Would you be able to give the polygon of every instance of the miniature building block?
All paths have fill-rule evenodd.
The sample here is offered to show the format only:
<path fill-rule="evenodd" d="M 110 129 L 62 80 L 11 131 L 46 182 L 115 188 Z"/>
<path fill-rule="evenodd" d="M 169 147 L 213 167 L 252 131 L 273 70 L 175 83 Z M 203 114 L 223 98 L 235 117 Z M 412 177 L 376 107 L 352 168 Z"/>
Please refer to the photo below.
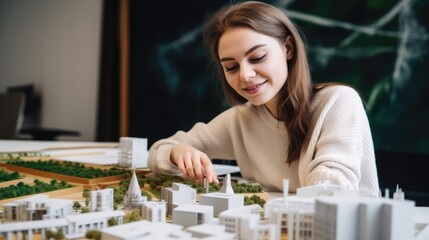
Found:
<path fill-rule="evenodd" d="M 240 207 L 239 207 L 224 211 L 219 216 L 219 224 L 225 225 L 225 231 L 229 233 L 234 233 L 237 237 L 237 239 L 263 239 L 272 240 L 277 239 L 276 237 L 275 228 L 274 224 L 268 224 L 260 225 L 260 206 L 256 204 Z"/>
<path fill-rule="evenodd" d="M 210 206 L 191 204 L 181 204 L 173 209 L 173 223 L 187 227 L 201 224 L 205 223 L 209 223 L 213 221 L 213 208 L 214 207 Z"/>
<path fill-rule="evenodd" d="M 121 137 L 120 140 L 118 158 L 118 163 L 120 166 L 132 168 L 144 168 L 148 167 L 147 157 L 148 157 L 147 138 L 141 138 Z"/>
<path fill-rule="evenodd" d="M 173 183 L 172 187 L 170 188 L 162 188 L 161 193 L 161 199 L 166 201 L 167 203 L 167 214 L 171 215 L 172 213 L 173 208 L 177 207 L 180 204 L 196 204 L 196 190 L 193 188 L 187 185 L 179 183 Z"/>
<path fill-rule="evenodd" d="M 236 211 L 232 211 L 230 210 L 222 212 L 219 216 L 219 224 L 225 225 L 225 232 L 232 233 L 236 235 L 237 239 L 242 240 L 252 239 L 254 233 L 253 231 L 257 229 L 260 224 L 260 218 L 259 213 L 255 214 L 248 211 L 253 208 L 244 208 L 244 212 Z M 231 210 L 242 209 L 242 208 L 236 208 Z"/>
<path fill-rule="evenodd" d="M 57 231 L 61 229 L 65 235 L 66 239 L 75 239 L 84 237 L 87 231 L 91 229 L 102 229 L 107 227 L 108 219 L 114 218 L 120 224 L 122 224 L 123 217 L 125 213 L 121 211 L 106 211 L 104 212 L 94 212 L 82 214 L 67 215 L 62 218 L 56 219 L 29 221 L 25 221 L 2 224 L 0 226 L 0 236 L 4 236 L 7 240 L 18 239 L 33 239 L 33 233 L 36 232 L 41 233 L 41 239 L 46 239 L 46 229 Z"/>
<path fill-rule="evenodd" d="M 316 210 L 314 224 L 314 240 L 337 239 L 363 239 L 374 240 L 378 239 L 389 240 L 410 239 L 414 239 L 414 227 L 413 218 L 414 202 L 406 200 L 404 201 L 398 201 L 390 199 L 356 198 L 343 198 L 325 197 L 316 199 Z"/>
<path fill-rule="evenodd" d="M 158 222 L 165 223 L 166 221 L 166 202 L 164 201 L 159 202 L 153 201 L 147 201 L 142 204 L 141 215 L 142 213 L 142 218 L 143 220 L 147 220 L 151 222 Z"/>
<path fill-rule="evenodd" d="M 166 223 L 154 223 L 145 220 L 133 222 L 103 229 L 102 234 L 102 240 L 124 240 L 147 239 L 153 240 L 160 239 L 166 240 L 173 239 L 190 239 L 190 234 L 180 231 L 183 227 L 179 225 Z"/>
<path fill-rule="evenodd" d="M 309 186 L 302 187 L 297 189 L 296 195 L 300 197 L 307 197 L 326 196 L 333 195 L 333 192 L 342 190 L 341 186 L 338 185 L 334 185 L 327 182 L 323 183 Z"/>
<path fill-rule="evenodd" d="M 209 193 L 207 194 L 201 194 L 199 200 L 199 204 L 202 205 L 209 205 L 214 207 L 214 214 L 217 215 L 226 210 L 238 207 L 240 207 L 244 206 L 244 197 L 243 195 L 239 195 L 220 193 Z"/>
<path fill-rule="evenodd" d="M 79 214 L 69 215 L 64 218 L 68 220 L 69 224 L 67 228 L 67 232 L 66 239 L 73 239 L 80 238 L 84 237 L 87 231 L 97 229 L 95 230 L 100 230 L 108 227 L 108 220 L 112 218 L 116 219 L 118 224 L 122 224 L 125 213 L 122 211 L 105 211 L 101 212 L 92 212 L 83 214 Z"/>
<path fill-rule="evenodd" d="M 236 239 L 235 234 L 225 232 L 225 226 L 223 225 L 208 223 L 209 224 L 204 224 L 192 226 L 187 228 L 187 232 L 191 233 L 193 238 L 199 239 L 203 239 L 224 240 L 232 240 Z"/>
<path fill-rule="evenodd" d="M 283 234 L 287 234 L 287 239 L 294 240 L 306 240 L 311 239 L 314 216 L 314 198 L 303 198 L 295 196 L 289 196 L 287 199 L 285 204 L 283 199 L 274 199 L 267 202 L 264 206 L 264 214 L 267 223 L 275 224 L 275 234 L 279 240 Z"/>
<path fill-rule="evenodd" d="M 72 214 L 72 207 L 73 201 L 64 199 L 54 199 L 50 198 L 46 195 L 39 194 L 27 198 L 4 204 L 4 214 L 3 218 L 4 222 L 21 221 L 30 221 L 48 219 L 52 219 L 61 218 L 68 214 Z"/>
<path fill-rule="evenodd" d="M 106 211 L 113 211 L 113 188 L 108 188 L 101 190 L 91 191 L 91 212 Z"/>

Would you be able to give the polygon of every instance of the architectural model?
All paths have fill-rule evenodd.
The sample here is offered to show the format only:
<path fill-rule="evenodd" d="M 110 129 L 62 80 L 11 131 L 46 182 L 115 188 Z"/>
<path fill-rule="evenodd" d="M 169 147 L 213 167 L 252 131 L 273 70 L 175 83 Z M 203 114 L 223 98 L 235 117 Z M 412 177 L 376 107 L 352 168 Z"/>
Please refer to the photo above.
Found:
<path fill-rule="evenodd" d="M 125 137 L 121 137 L 120 140 L 118 156 L 118 164 L 121 166 L 131 168 L 148 168 L 147 156 L 148 158 L 147 138 L 139 138 Z"/>
<path fill-rule="evenodd" d="M 246 240 L 279 240 L 285 237 L 289 240 L 338 240 L 342 239 L 389 240 L 411 239 L 418 240 L 429 239 L 429 221 L 416 223 L 414 218 L 415 202 L 404 199 L 403 191 L 398 187 L 393 199 L 385 198 L 370 198 L 365 193 L 349 191 L 327 183 L 299 188 L 294 196 L 288 196 L 288 181 L 284 180 L 284 197 L 268 200 L 263 209 L 257 204 L 244 206 L 243 195 L 235 194 L 230 187 L 230 175 L 225 177 L 220 192 L 201 194 L 197 202 L 196 190 L 185 184 L 173 183 L 172 187 L 162 189 L 160 201 L 147 201 L 142 193 L 134 170 L 123 203 L 123 211 L 113 211 L 113 189 L 93 190 L 90 194 L 91 198 L 90 213 L 77 213 L 73 211 L 72 200 L 57 199 L 41 195 L 36 195 L 4 204 L 3 222 L 0 226 L 0 236 L 7 240 L 18 239 L 32 239 L 34 234 L 39 234 L 43 240 L 48 230 L 64 233 L 66 239 L 82 238 L 89 229 L 101 231 L 102 239 L 112 240 L 151 239 L 204 239 L 229 240 L 233 239 Z M 132 209 L 139 209 L 143 220 L 124 224 L 124 215 Z M 119 225 L 110 226 L 112 220 Z M 167 218 L 171 215 L 171 223 Z"/>

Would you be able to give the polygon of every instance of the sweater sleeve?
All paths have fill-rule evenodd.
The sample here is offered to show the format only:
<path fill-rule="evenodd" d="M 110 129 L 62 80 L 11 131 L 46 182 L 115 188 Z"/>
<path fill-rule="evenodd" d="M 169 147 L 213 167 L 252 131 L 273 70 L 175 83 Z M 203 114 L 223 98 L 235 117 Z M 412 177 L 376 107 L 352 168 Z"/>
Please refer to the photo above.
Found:
<path fill-rule="evenodd" d="M 340 87 L 335 87 L 332 95 L 328 98 L 315 124 L 320 126 L 320 133 L 313 133 L 313 139 L 318 134 L 314 152 L 314 157 L 309 163 L 306 172 L 306 179 L 307 185 L 328 181 L 333 184 L 336 184 L 348 189 L 358 190 L 361 179 L 361 166 L 365 159 L 364 147 L 368 142 L 372 145 L 372 141 L 367 118 L 360 96 L 351 88 L 342 86 Z"/>
<path fill-rule="evenodd" d="M 231 119 L 234 113 L 234 109 L 229 109 L 219 115 L 208 123 L 197 123 L 187 132 L 179 131 L 169 138 L 159 140 L 153 144 L 149 150 L 148 163 L 150 168 L 154 173 L 171 174 L 178 174 L 179 172 L 177 166 L 170 161 L 170 154 L 173 147 L 176 144 L 182 143 L 190 145 L 205 153 L 211 158 L 234 159 L 233 149 L 229 132 L 230 131 Z"/>

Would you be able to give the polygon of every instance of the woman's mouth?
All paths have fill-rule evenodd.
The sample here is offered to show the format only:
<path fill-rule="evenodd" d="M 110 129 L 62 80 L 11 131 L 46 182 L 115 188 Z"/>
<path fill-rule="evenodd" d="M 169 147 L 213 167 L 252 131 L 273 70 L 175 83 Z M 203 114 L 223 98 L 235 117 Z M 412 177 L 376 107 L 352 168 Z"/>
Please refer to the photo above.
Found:
<path fill-rule="evenodd" d="M 263 86 L 267 81 L 264 81 L 264 82 L 257 84 L 256 84 L 243 88 L 243 90 L 249 94 L 253 94 L 257 93 L 260 89 L 262 85 Z"/>

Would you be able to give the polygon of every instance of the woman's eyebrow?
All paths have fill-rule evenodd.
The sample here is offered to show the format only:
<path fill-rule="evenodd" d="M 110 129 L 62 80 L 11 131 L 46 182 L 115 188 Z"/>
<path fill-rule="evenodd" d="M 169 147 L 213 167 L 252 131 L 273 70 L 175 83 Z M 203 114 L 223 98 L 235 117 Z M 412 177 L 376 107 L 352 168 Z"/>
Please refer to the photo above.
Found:
<path fill-rule="evenodd" d="M 253 46 L 253 47 L 246 51 L 245 56 L 249 55 L 252 52 L 257 49 L 261 47 L 266 46 L 265 44 L 260 44 Z M 225 57 L 220 59 L 221 62 L 226 61 L 234 60 L 233 58 L 229 57 Z"/>

